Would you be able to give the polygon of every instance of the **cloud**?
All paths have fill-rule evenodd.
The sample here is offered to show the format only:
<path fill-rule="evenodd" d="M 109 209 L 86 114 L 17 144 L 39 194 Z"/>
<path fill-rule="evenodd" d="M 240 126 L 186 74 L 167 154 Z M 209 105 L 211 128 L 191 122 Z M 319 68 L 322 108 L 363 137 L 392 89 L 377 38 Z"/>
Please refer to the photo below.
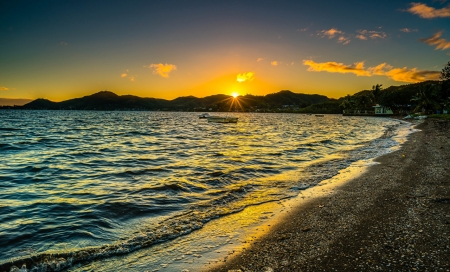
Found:
<path fill-rule="evenodd" d="M 332 73 L 352 73 L 358 76 L 370 76 L 370 73 L 368 71 L 364 70 L 364 62 L 358 62 L 353 65 L 345 65 L 342 63 L 333 62 L 317 63 L 311 60 L 303 60 L 303 64 L 309 66 L 308 71 L 313 71 L 317 72 L 324 71 Z"/>
<path fill-rule="evenodd" d="M 409 33 L 413 32 L 417 32 L 419 30 L 415 29 L 404 28 L 399 30 L 402 32 Z"/>
<path fill-rule="evenodd" d="M 8 91 L 9 89 L 10 88 L 4 87 L 0 87 L 0 91 Z"/>
<path fill-rule="evenodd" d="M 246 72 L 248 73 L 238 74 L 236 80 L 241 83 L 247 81 L 253 81 L 254 79 L 254 72 Z"/>
<path fill-rule="evenodd" d="M 386 37 L 387 36 L 385 32 L 379 31 L 360 30 L 359 30 L 356 32 L 360 33 L 355 37 L 361 40 L 375 39 L 378 38 L 382 39 Z"/>
<path fill-rule="evenodd" d="M 264 59 L 262 58 L 258 58 L 257 61 L 258 62 L 262 61 Z"/>
<path fill-rule="evenodd" d="M 308 30 L 308 28 L 303 28 L 301 29 L 297 29 L 298 32 L 304 32 Z"/>
<path fill-rule="evenodd" d="M 382 63 L 374 67 L 369 67 L 368 70 L 372 75 L 384 75 L 386 74 L 386 70 L 390 70 L 394 67 L 386 63 Z"/>
<path fill-rule="evenodd" d="M 438 80 L 440 76 L 441 73 L 437 71 L 428 71 L 426 70 L 420 71 L 415 68 L 409 69 L 406 67 L 403 68 L 395 68 L 388 71 L 385 75 L 395 81 L 415 83 L 424 81 L 429 80 Z"/>
<path fill-rule="evenodd" d="M 338 42 L 343 44 L 344 45 L 348 44 L 349 42 L 350 44 L 350 39 L 343 36 L 341 36 L 338 38 Z"/>
<path fill-rule="evenodd" d="M 382 32 L 378 32 L 372 31 L 370 33 L 370 38 L 372 39 L 381 38 L 379 39 L 384 39 L 386 37 L 386 33 Z"/>
<path fill-rule="evenodd" d="M 330 28 L 332 29 L 319 31 L 318 35 L 324 38 L 332 39 L 338 36 L 337 41 L 338 43 L 342 43 L 344 45 L 349 44 L 351 40 L 347 37 L 343 35 L 345 34 L 344 32 L 334 28 Z"/>
<path fill-rule="evenodd" d="M 355 36 L 357 37 L 355 38 L 362 40 L 367 40 L 369 39 L 365 36 L 360 34 Z"/>
<path fill-rule="evenodd" d="M 411 3 L 411 6 L 407 11 L 413 14 L 415 14 L 422 18 L 427 18 L 427 19 L 443 17 L 450 17 L 450 6 L 442 8 L 443 9 L 436 9 L 432 7 L 427 6 L 426 4 L 418 3 Z"/>
<path fill-rule="evenodd" d="M 386 76 L 394 81 L 414 83 L 429 80 L 438 80 L 441 73 L 437 71 L 419 70 L 416 68 L 407 69 L 407 67 L 399 68 L 395 68 L 385 62 L 374 67 L 364 68 L 364 62 L 357 62 L 352 65 L 347 65 L 340 63 L 333 62 L 317 63 L 311 60 L 303 60 L 303 64 L 309 66 L 308 71 L 318 72 L 323 71 L 334 73 L 351 73 L 360 76 L 366 76 L 370 77 L 375 75 Z"/>
<path fill-rule="evenodd" d="M 67 46 L 69 44 L 67 42 L 61 41 L 60 44 L 64 46 Z"/>
<path fill-rule="evenodd" d="M 427 39 L 421 39 L 419 40 L 425 43 L 426 43 L 431 46 L 436 46 L 436 50 L 441 49 L 441 50 L 445 50 L 450 48 L 450 41 L 448 41 L 442 38 L 439 38 L 442 36 L 442 32 L 438 32 L 431 37 Z"/>
<path fill-rule="evenodd" d="M 148 66 L 147 67 L 151 69 L 153 69 L 153 74 L 156 74 L 162 76 L 160 77 L 168 78 L 170 73 L 174 70 L 178 70 L 177 69 L 176 65 L 172 64 L 164 64 L 161 63 L 157 64 L 151 64 Z"/>
<path fill-rule="evenodd" d="M 278 62 L 276 61 L 272 61 L 270 64 L 273 66 L 278 66 Z"/>
<path fill-rule="evenodd" d="M 319 32 L 319 36 L 320 35 L 323 37 L 328 37 L 330 39 L 334 38 L 337 34 L 343 34 L 345 33 L 337 29 L 333 28 L 332 28 L 328 30 L 323 30 Z"/>
<path fill-rule="evenodd" d="M 135 81 L 135 77 L 136 77 L 135 75 L 131 75 L 129 74 L 129 70 L 125 70 L 127 71 L 123 73 L 119 76 L 122 78 L 126 78 L 133 82 Z"/>

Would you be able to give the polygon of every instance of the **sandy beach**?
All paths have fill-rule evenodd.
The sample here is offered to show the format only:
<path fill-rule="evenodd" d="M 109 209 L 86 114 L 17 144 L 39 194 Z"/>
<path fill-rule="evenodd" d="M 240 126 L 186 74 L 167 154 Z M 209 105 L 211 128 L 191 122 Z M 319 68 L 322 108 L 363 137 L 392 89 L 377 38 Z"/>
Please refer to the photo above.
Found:
<path fill-rule="evenodd" d="M 315 199 L 293 210 L 277 224 L 271 227 L 265 235 L 255 241 L 240 253 L 215 266 L 207 267 L 206 271 L 383 271 L 450 271 L 450 122 L 430 119 L 417 126 L 420 131 L 409 136 L 409 140 L 399 150 L 375 159 L 379 164 L 370 167 L 367 172 L 339 187 L 335 193 Z"/>

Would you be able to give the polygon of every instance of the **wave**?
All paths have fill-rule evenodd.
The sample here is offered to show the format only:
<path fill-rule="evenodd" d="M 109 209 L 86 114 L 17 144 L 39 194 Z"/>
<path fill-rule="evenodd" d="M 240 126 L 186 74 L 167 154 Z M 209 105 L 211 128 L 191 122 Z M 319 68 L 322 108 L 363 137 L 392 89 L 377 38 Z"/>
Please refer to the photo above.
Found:
<path fill-rule="evenodd" d="M 160 124 L 156 130 L 158 140 L 154 138 L 151 119 L 142 115 L 149 133 L 142 133 L 135 122 L 123 122 L 120 128 L 114 127 L 115 121 L 102 128 L 103 121 L 95 125 L 95 118 L 91 118 L 98 134 L 84 138 L 85 132 L 74 132 L 75 138 L 57 144 L 50 150 L 43 144 L 24 148 L 32 151 L 38 164 L 21 164 L 14 169 L 2 169 L 6 176 L 15 176 L 18 169 L 31 174 L 26 178 L 31 184 L 45 188 L 75 188 L 62 192 L 76 202 L 89 200 L 89 204 L 82 208 L 87 212 L 75 219 L 64 217 L 78 208 L 58 206 L 58 216 L 67 220 L 67 224 L 80 224 L 73 234 L 65 232 L 69 246 L 77 246 L 77 240 L 92 240 L 89 246 L 63 251 L 25 252 L 26 256 L 8 255 L 18 257 L 0 265 L 0 271 L 9 271 L 12 266 L 21 267 L 24 263 L 28 269 L 34 267 L 38 270 L 55 271 L 113 256 L 125 254 L 188 234 L 203 227 L 209 221 L 228 214 L 239 212 L 249 206 L 291 197 L 323 180 L 333 176 L 356 160 L 369 158 L 379 154 L 378 147 L 384 150 L 392 145 L 390 135 L 397 133 L 389 126 L 381 126 L 385 121 L 374 121 L 366 127 L 357 128 L 355 121 L 343 119 L 347 126 L 330 138 L 323 128 L 315 129 L 316 123 L 301 132 L 302 127 L 289 122 L 297 122 L 302 116 L 293 114 L 288 121 L 277 115 L 265 123 L 260 120 L 272 115 L 264 115 L 253 121 L 252 126 L 242 127 L 216 126 L 213 133 L 194 125 L 188 130 L 189 122 L 176 123 L 175 119 L 166 118 L 170 124 Z M 10 253 L 14 247 L 35 245 L 48 249 L 62 240 L 55 235 L 40 243 L 28 238 L 21 244 L 13 244 L 6 248 L 6 253 Z M 31 137 L 22 137 L 14 141 L 51 137 L 30 130 Z M 31 219 L 47 224 L 45 213 L 37 210 Z M 274 131 L 275 126 L 281 133 L 271 135 L 269 140 L 264 135 Z M 99 235 L 91 224 L 96 224 L 104 232 Z M 11 147 L 11 143 L 0 144 L 0 150 Z M 34 237 L 40 230 L 30 230 Z M 52 171 L 61 166 L 61 173 Z M 12 230 L 7 230 L 7 235 L 14 235 Z M 125 222 L 133 222 L 129 229 Z M 132 140 L 127 137 L 136 137 L 137 141 Z M 46 200 L 45 193 L 39 196 Z M 58 228 L 64 224 L 56 222 Z M 17 237 L 22 234 L 17 229 Z M 12 160 L 23 158 L 18 156 Z"/>
<path fill-rule="evenodd" d="M 16 146 L 18 145 L 12 144 L 4 144 L 0 143 L 0 150 L 6 151 L 13 150 L 20 150 L 23 148 L 21 147 Z"/>
<path fill-rule="evenodd" d="M 22 129 L 20 128 L 5 127 L 0 127 L 0 131 L 18 131 Z"/>

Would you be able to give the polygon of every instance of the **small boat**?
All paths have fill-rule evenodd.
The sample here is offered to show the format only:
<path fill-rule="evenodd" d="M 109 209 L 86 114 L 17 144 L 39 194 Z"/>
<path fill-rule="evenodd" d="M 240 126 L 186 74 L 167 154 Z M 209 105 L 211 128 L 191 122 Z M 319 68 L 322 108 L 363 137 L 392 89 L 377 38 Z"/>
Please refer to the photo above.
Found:
<path fill-rule="evenodd" d="M 324 115 L 322 114 L 315 114 L 316 117 L 324 117 Z"/>
<path fill-rule="evenodd" d="M 205 118 L 207 118 L 208 122 L 219 123 L 237 123 L 238 119 L 237 117 L 231 117 L 213 116 L 209 116 Z"/>
<path fill-rule="evenodd" d="M 199 115 L 200 120 L 201 119 L 205 119 L 209 117 L 210 115 L 207 113 L 203 113 Z"/>

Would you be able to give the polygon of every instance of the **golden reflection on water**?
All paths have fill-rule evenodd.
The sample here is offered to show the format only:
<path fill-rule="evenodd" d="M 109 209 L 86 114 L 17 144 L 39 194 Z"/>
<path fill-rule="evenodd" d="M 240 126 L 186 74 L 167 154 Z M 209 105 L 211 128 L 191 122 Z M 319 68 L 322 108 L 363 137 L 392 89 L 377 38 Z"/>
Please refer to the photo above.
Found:
<path fill-rule="evenodd" d="M 72 271 L 101 270 L 123 270 L 127 269 L 133 271 L 157 271 L 161 269 L 169 271 L 181 271 L 185 269 L 192 271 L 202 271 L 221 263 L 248 248 L 256 241 L 267 234 L 273 226 L 288 219 L 292 209 L 300 208 L 313 199 L 331 194 L 340 186 L 363 173 L 366 169 L 368 162 L 357 162 L 348 168 L 341 171 L 339 175 L 324 181 L 318 186 L 303 191 L 295 198 L 255 205 L 250 205 L 241 212 L 228 215 L 209 222 L 201 229 L 190 234 L 165 243 L 156 245 L 130 254 L 125 256 L 121 256 L 107 260 L 97 261 Z"/>
<path fill-rule="evenodd" d="M 205 255 L 212 254 L 209 250 L 231 242 L 235 245 L 241 231 L 271 218 L 274 213 L 267 212 L 283 204 L 268 201 L 278 200 L 297 194 L 300 186 L 308 177 L 301 171 L 313 163 L 318 164 L 343 156 L 334 150 L 354 149 L 356 145 L 350 144 L 357 139 L 350 136 L 353 131 L 361 132 L 353 120 L 332 116 L 317 120 L 307 116 L 228 113 L 240 117 L 237 124 L 224 125 L 210 124 L 197 119 L 195 113 L 123 113 L 121 117 L 135 116 L 144 123 L 140 125 L 132 122 L 114 121 L 99 130 L 96 126 L 74 140 L 67 137 L 54 148 L 45 144 L 27 147 L 24 152 L 11 153 L 8 167 L 0 165 L 0 170 L 7 172 L 13 185 L 7 194 L 13 196 L 6 201 L 0 199 L 0 206 L 15 208 L 18 215 L 36 216 L 37 220 L 46 220 L 53 224 L 58 224 L 58 218 L 74 218 L 71 222 L 81 225 L 80 230 L 95 232 L 97 226 L 91 226 L 91 221 L 76 216 L 93 210 L 93 217 L 116 223 L 127 238 L 134 235 L 135 230 L 140 229 L 148 237 L 166 227 L 171 237 L 178 235 L 180 228 L 192 228 L 191 221 L 207 231 L 195 231 L 186 238 L 192 244 L 186 246 Z M 372 139 L 382 132 L 377 125 L 372 125 L 367 137 Z M 54 219 L 46 215 L 46 210 L 60 207 Z M 41 244 L 55 244 L 59 239 L 50 235 Z M 29 224 L 33 221 L 21 221 L 11 217 L 10 223 Z M 214 220 L 203 226 L 203 223 L 230 213 L 236 213 L 219 220 Z M 159 223 L 169 217 L 174 220 L 160 228 Z M 261 230 L 266 228 L 262 225 L 251 237 L 258 237 Z M 338 130 L 329 130 L 344 123 L 346 129 Z M 108 239 L 115 241 L 120 238 L 102 233 Z M 19 206 L 39 210 L 32 214 Z M 183 247 L 173 244 L 174 251 L 182 251 Z M 203 240 L 215 238 L 209 244 Z M 86 244 L 96 244 L 87 238 Z M 79 114 L 80 121 L 87 113 Z M 23 169 L 28 171 L 23 174 L 17 174 Z M 177 261 L 166 260 L 171 264 Z M 342 139 L 349 141 L 341 144 Z M 320 172 L 326 167 L 321 165 Z M 208 248 L 202 246 L 203 241 Z M 115 126 L 117 122 L 123 125 Z"/>

